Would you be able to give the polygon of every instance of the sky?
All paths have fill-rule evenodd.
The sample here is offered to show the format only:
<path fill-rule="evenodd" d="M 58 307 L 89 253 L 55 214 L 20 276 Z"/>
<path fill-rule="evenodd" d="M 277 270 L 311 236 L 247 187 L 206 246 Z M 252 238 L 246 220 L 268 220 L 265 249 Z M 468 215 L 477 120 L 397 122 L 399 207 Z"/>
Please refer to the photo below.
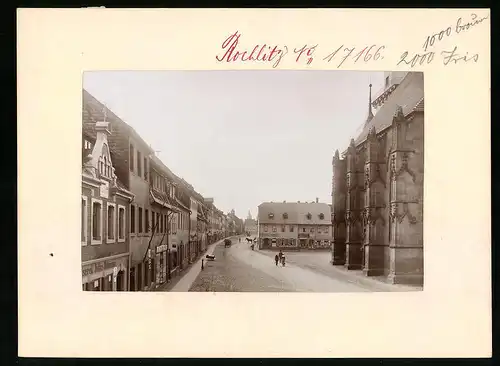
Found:
<path fill-rule="evenodd" d="M 254 218 L 257 213 L 257 206 L 264 201 L 314 201 L 317 197 L 320 202 L 331 203 L 332 157 L 337 148 L 341 153 L 360 131 L 368 113 L 369 83 L 373 84 L 372 95 L 383 87 L 384 72 L 268 70 L 262 71 L 100 71 L 84 72 L 83 87 L 140 134 L 143 139 L 157 151 L 157 155 L 176 175 L 185 179 L 204 197 L 213 197 L 215 205 L 226 213 L 233 209 L 239 218 L 246 218 L 249 210 Z"/>

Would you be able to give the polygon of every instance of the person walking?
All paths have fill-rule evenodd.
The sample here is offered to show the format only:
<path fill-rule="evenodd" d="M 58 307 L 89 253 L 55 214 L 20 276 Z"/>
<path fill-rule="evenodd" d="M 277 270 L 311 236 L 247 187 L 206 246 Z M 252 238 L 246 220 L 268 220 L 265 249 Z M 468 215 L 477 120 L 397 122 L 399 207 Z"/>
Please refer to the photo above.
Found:
<path fill-rule="evenodd" d="M 285 267 L 285 256 L 283 255 L 281 260 L 282 262 L 282 266 Z"/>
<path fill-rule="evenodd" d="M 279 260 L 280 260 L 278 255 L 275 255 L 275 262 L 277 267 L 278 265 Z"/>
<path fill-rule="evenodd" d="M 279 257 L 279 263 L 281 264 L 282 263 L 282 259 L 283 255 L 282 251 L 280 250 L 278 255 Z"/>

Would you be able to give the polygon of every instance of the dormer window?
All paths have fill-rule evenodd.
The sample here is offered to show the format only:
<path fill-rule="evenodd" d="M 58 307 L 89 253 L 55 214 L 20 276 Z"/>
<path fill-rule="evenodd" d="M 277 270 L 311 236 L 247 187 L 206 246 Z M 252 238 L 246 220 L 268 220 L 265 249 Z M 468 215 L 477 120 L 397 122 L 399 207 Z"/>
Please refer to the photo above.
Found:
<path fill-rule="evenodd" d="M 274 214 L 273 213 L 269 213 L 268 215 L 269 219 L 274 219 Z"/>
<path fill-rule="evenodd" d="M 288 219 L 288 214 L 286 212 L 284 213 L 283 213 L 282 217 L 283 215 L 283 219 Z"/>
<path fill-rule="evenodd" d="M 312 216 L 311 213 L 308 213 L 306 216 L 307 219 L 310 220 L 311 220 Z"/>
<path fill-rule="evenodd" d="M 319 219 L 322 220 L 324 219 L 324 214 L 322 213 L 319 214 Z"/>

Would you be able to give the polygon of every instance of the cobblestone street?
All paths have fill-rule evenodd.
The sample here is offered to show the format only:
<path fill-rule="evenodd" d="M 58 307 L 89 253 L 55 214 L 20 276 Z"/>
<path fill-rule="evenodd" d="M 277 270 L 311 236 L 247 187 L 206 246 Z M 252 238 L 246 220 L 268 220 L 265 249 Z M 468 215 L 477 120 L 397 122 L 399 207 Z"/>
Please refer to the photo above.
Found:
<path fill-rule="evenodd" d="M 374 279 L 364 278 L 361 273 L 349 272 L 332 266 L 329 262 L 329 252 L 286 252 L 287 262 L 285 267 L 276 266 L 274 262 L 274 256 L 276 252 L 256 250 L 252 251 L 246 242 L 240 242 L 233 238 L 231 247 L 225 249 L 223 244 L 217 245 L 214 252 L 215 260 L 206 262 L 204 270 L 200 273 L 188 291 L 207 292 L 374 292 L 419 291 L 420 287 L 400 286 L 390 285 Z"/>

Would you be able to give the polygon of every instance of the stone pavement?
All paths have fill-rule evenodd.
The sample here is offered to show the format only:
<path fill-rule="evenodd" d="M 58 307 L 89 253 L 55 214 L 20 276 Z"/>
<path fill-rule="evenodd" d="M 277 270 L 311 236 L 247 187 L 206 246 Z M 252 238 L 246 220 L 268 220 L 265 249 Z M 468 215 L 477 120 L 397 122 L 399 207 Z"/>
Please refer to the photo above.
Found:
<path fill-rule="evenodd" d="M 156 291 L 183 292 L 188 292 L 194 282 L 201 271 L 201 264 L 203 259 L 206 266 L 206 255 L 212 255 L 216 246 L 224 241 L 223 239 L 208 246 L 206 251 L 199 257 L 197 261 L 193 262 L 187 270 L 183 272 L 179 278 L 164 286 L 157 288 Z"/>
<path fill-rule="evenodd" d="M 285 252 L 286 262 L 291 263 L 300 267 L 320 273 L 333 278 L 341 279 L 346 282 L 352 283 L 377 292 L 395 292 L 420 291 L 424 290 L 422 286 L 413 286 L 385 283 L 383 277 L 368 277 L 360 270 L 348 270 L 341 266 L 333 266 L 330 262 L 330 252 L 316 251 L 291 252 Z M 272 258 L 276 255 L 276 251 L 258 250 L 258 253 Z"/>

